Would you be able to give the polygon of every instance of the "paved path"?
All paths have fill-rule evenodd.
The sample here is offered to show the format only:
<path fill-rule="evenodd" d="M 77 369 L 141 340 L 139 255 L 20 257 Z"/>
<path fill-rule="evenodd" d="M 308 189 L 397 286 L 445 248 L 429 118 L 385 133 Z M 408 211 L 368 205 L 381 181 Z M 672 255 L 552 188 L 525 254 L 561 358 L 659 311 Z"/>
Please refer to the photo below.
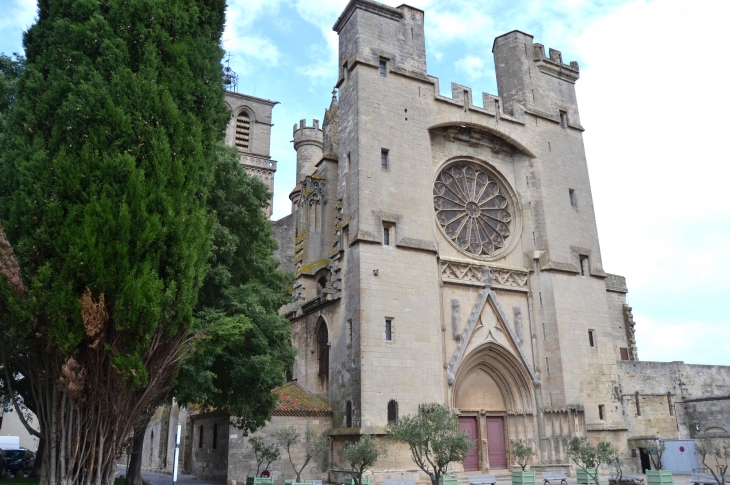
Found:
<path fill-rule="evenodd" d="M 172 475 L 142 471 L 142 478 L 146 481 L 154 485 L 172 485 Z M 202 481 L 191 475 L 178 473 L 177 485 L 213 485 L 208 482 Z M 126 469 L 120 466 L 117 470 L 117 476 L 124 475 L 126 474 Z"/>

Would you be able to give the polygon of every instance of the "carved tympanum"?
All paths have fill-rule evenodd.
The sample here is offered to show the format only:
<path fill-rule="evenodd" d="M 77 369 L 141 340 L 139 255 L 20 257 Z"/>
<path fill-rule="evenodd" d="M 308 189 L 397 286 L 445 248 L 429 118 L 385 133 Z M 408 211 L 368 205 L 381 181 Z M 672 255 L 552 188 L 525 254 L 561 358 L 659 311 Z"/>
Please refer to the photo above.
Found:
<path fill-rule="evenodd" d="M 483 168 L 467 163 L 449 165 L 439 175 L 434 185 L 434 204 L 437 220 L 447 237 L 462 251 L 475 256 L 490 256 L 504 247 L 511 233 L 512 214 L 510 205 L 504 190 L 493 177 Z"/>

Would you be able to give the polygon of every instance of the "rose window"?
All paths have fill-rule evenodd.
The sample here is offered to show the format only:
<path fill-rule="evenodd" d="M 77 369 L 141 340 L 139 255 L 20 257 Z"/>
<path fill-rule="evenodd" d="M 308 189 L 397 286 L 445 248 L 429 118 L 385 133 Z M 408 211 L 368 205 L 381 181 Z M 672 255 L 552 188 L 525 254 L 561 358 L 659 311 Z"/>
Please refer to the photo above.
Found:
<path fill-rule="evenodd" d="M 490 256 L 505 246 L 506 241 L 509 237 L 512 218 L 510 205 L 502 187 L 484 169 L 465 164 L 456 164 L 448 167 L 439 174 L 434 186 L 434 204 L 437 220 L 446 235 L 460 250 L 475 256 Z"/>

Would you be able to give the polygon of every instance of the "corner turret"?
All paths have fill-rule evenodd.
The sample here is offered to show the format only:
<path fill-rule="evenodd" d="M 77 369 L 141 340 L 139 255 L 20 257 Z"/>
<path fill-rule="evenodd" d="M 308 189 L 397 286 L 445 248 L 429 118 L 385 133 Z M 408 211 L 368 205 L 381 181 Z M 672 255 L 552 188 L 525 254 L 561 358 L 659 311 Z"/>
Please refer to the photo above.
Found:
<path fill-rule="evenodd" d="M 311 127 L 306 126 L 306 120 L 301 120 L 299 125 L 294 124 L 293 131 L 293 138 L 294 148 L 297 153 L 297 176 L 296 180 L 298 185 L 308 176 L 310 176 L 315 172 L 316 166 L 323 156 L 324 136 L 323 132 L 319 126 L 319 120 L 314 119 Z"/>

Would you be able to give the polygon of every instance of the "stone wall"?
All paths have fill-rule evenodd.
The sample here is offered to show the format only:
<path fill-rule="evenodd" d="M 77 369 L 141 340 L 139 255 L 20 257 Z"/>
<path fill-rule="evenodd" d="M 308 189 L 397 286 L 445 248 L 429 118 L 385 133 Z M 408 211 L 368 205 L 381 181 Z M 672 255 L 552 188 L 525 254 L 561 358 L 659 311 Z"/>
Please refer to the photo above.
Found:
<path fill-rule="evenodd" d="M 291 214 L 272 222 L 273 239 L 278 243 L 278 249 L 274 252 L 274 256 L 280 263 L 279 270 L 288 273 L 294 273 L 294 227 L 295 219 L 293 214 Z"/>
<path fill-rule="evenodd" d="M 231 427 L 229 439 L 228 464 L 228 484 L 233 480 L 238 484 L 243 484 L 250 473 L 256 473 L 256 460 L 249 443 L 250 437 L 244 437 L 240 431 L 235 428 Z M 278 429 L 290 426 L 296 428 L 301 434 L 303 442 L 306 430 L 312 430 L 319 435 L 326 434 L 331 427 L 331 418 L 324 417 L 275 416 L 265 427 L 256 432 L 253 436 L 263 436 L 267 442 L 274 442 L 273 433 Z M 327 481 L 330 461 L 330 451 L 311 460 L 301 474 L 301 479 L 314 479 Z M 281 458 L 270 465 L 269 470 L 275 472 L 275 478 L 294 479 L 296 476 L 286 451 L 281 449 Z M 301 467 L 304 461 L 304 448 L 302 443 L 292 448 L 292 459 L 297 468 Z"/>
<path fill-rule="evenodd" d="M 191 474 L 198 478 L 219 485 L 226 485 L 228 478 L 229 438 L 229 417 L 224 414 L 211 413 L 206 415 L 197 415 L 192 417 L 193 432 L 192 437 L 192 453 Z"/>

